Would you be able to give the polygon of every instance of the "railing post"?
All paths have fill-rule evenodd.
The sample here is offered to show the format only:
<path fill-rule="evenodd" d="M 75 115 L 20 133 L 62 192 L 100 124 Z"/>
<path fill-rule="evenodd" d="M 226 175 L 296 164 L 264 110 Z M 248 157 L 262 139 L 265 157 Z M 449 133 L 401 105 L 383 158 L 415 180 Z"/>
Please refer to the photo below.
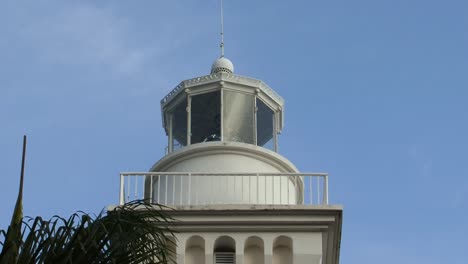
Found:
<path fill-rule="evenodd" d="M 213 175 L 206 175 L 203 177 L 209 177 L 210 187 L 209 198 L 209 202 L 208 200 L 207 204 L 213 204 L 214 185 L 214 179 Z"/>
<path fill-rule="evenodd" d="M 257 201 L 257 204 L 261 204 L 259 202 L 259 173 L 257 173 L 256 176 L 256 183 L 257 193 L 256 197 Z"/>
<path fill-rule="evenodd" d="M 168 201 L 168 176 L 170 176 L 166 174 L 165 177 L 165 198 L 164 205 L 167 205 L 168 203 L 167 199 Z"/>
<path fill-rule="evenodd" d="M 248 191 L 249 196 L 247 197 L 249 197 L 248 202 L 250 205 L 251 201 L 251 175 L 248 176 L 249 180 L 248 185 L 249 186 Z"/>
<path fill-rule="evenodd" d="M 320 176 L 317 176 L 317 204 L 320 204 Z M 323 204 L 323 199 L 322 202 Z"/>
<path fill-rule="evenodd" d="M 241 177 L 241 193 L 242 199 L 241 204 L 244 204 L 244 177 L 243 175 L 239 177 Z"/>
<path fill-rule="evenodd" d="M 131 193 L 131 179 L 130 175 L 127 175 L 127 202 L 130 201 Z"/>
<path fill-rule="evenodd" d="M 189 182 L 188 184 L 189 188 L 188 193 L 188 205 L 191 205 L 191 188 L 192 190 L 191 181 L 192 181 L 191 177 L 191 173 L 188 173 Z"/>
<path fill-rule="evenodd" d="M 272 175 L 272 204 L 275 204 L 274 190 L 275 176 Z"/>
<path fill-rule="evenodd" d="M 199 192 L 197 191 L 198 181 L 197 183 L 197 178 L 194 178 L 194 187 L 195 185 L 194 189 L 195 193 L 194 197 L 195 195 L 195 200 L 194 205 L 198 205 L 199 203 Z M 199 177 L 198 178 L 199 180 Z"/>
<path fill-rule="evenodd" d="M 309 197 L 310 203 L 312 206 L 313 202 L 313 190 L 312 183 L 313 177 L 314 176 L 310 175 L 308 176 L 307 176 L 309 180 Z"/>
<path fill-rule="evenodd" d="M 328 196 L 328 175 L 325 175 L 324 178 L 324 189 L 323 194 L 324 204 L 328 205 L 329 201 L 327 200 L 329 199 Z"/>
<path fill-rule="evenodd" d="M 161 189 L 161 178 L 159 173 L 158 175 L 157 178 L 158 176 L 157 192 L 158 196 L 157 194 L 157 203 L 160 204 L 161 202 L 160 203 L 161 195 L 160 197 Z"/>
<path fill-rule="evenodd" d="M 122 205 L 125 203 L 124 185 L 124 175 L 122 174 L 120 174 L 120 191 L 119 204 Z"/>
<path fill-rule="evenodd" d="M 234 193 L 234 197 L 237 197 L 236 192 L 237 194 L 236 182 L 238 177 L 236 176 L 234 176 L 233 179 L 234 179 L 233 188 L 234 192 L 232 193 Z M 237 203 L 237 198 L 236 201 Z"/>
<path fill-rule="evenodd" d="M 154 203 L 153 198 L 153 176 L 155 175 L 151 175 L 149 176 L 150 178 L 150 186 L 149 190 L 150 188 L 149 195 L 150 203 Z"/>
<path fill-rule="evenodd" d="M 279 204 L 282 204 L 282 183 L 283 177 L 281 176 L 279 177 L 280 181 L 279 187 L 280 191 L 279 193 L 280 195 L 280 199 Z"/>
<path fill-rule="evenodd" d="M 139 176 L 135 175 L 134 186 L 135 189 L 134 198 L 136 201 L 139 197 L 138 196 L 138 180 Z"/>
<path fill-rule="evenodd" d="M 179 204 L 182 205 L 183 203 L 183 180 L 184 176 L 182 175 L 180 175 L 180 200 Z"/>
<path fill-rule="evenodd" d="M 173 184 L 172 193 L 172 205 L 175 205 L 176 204 L 175 201 L 176 184 L 176 177 L 178 176 L 174 175 L 172 177 L 172 186 Z"/>

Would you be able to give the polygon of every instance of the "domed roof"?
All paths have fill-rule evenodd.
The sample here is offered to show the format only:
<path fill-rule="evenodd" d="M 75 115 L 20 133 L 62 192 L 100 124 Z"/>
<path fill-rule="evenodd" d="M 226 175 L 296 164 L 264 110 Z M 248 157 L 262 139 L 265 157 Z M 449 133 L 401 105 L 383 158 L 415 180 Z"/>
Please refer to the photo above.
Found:
<path fill-rule="evenodd" d="M 234 67 L 232 62 L 228 59 L 224 57 L 220 57 L 212 64 L 211 73 L 212 74 L 222 72 L 229 73 L 233 73 L 234 71 Z"/>

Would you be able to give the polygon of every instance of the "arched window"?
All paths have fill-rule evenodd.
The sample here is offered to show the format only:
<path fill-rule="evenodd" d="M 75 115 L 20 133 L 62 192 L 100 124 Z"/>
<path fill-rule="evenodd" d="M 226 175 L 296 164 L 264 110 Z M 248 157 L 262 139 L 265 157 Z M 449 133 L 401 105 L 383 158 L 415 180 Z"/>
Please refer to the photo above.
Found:
<path fill-rule="evenodd" d="M 284 236 L 280 236 L 275 239 L 273 246 L 273 264 L 293 264 L 293 243 L 291 238 Z"/>
<path fill-rule="evenodd" d="M 234 239 L 228 236 L 224 236 L 220 237 L 215 241 L 213 254 L 214 258 L 214 264 L 234 264 L 235 262 L 235 254 L 236 256 L 235 247 L 235 243 Z"/>
<path fill-rule="evenodd" d="M 263 264 L 265 263 L 264 256 L 264 243 L 262 239 L 254 236 L 255 237 L 249 237 L 246 241 L 244 248 L 244 264 Z"/>
<path fill-rule="evenodd" d="M 198 236 L 192 236 L 187 240 L 185 248 L 185 263 L 188 264 L 204 264 L 205 262 L 205 241 L 202 237 Z"/>

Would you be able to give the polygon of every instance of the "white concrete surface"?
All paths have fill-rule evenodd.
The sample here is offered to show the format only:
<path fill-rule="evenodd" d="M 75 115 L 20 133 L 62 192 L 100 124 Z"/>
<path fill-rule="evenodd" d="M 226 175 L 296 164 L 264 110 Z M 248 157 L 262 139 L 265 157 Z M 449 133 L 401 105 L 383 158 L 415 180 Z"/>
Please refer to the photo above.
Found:
<path fill-rule="evenodd" d="M 202 204 L 215 202 L 221 204 L 296 204 L 303 201 L 303 180 L 286 176 L 282 177 L 268 176 L 256 177 L 236 176 L 216 176 L 209 177 L 195 176 L 191 178 L 190 182 L 177 179 L 173 177 L 161 177 L 159 181 L 153 181 L 153 197 L 168 197 L 165 204 L 188 204 L 188 199 L 180 200 L 179 197 L 186 196 L 190 184 L 191 188 L 190 201 L 198 201 Z M 171 172 L 242 173 L 267 173 L 298 172 L 297 168 L 289 161 L 279 154 L 264 148 L 249 144 L 233 142 L 207 142 L 192 145 L 167 155 L 153 166 L 150 171 L 159 172 Z M 166 190 L 166 184 L 171 187 Z"/>

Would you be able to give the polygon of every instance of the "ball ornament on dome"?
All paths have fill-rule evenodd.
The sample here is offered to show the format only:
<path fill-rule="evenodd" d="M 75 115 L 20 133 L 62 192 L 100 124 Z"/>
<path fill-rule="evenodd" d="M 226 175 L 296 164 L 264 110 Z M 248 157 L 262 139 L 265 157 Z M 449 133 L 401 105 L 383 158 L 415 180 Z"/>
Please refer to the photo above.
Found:
<path fill-rule="evenodd" d="M 212 64 L 211 73 L 212 74 L 218 73 L 221 72 L 228 73 L 232 74 L 234 71 L 234 67 L 232 62 L 228 59 L 224 57 L 220 57 Z"/>

